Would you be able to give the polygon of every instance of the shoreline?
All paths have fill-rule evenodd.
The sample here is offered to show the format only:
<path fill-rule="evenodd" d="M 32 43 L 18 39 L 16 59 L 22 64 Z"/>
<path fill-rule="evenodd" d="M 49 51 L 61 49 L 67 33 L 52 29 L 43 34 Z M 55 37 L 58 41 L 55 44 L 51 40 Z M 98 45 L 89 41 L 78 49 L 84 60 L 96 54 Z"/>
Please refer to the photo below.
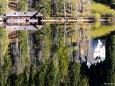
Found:
<path fill-rule="evenodd" d="M 109 18 L 107 19 L 103 18 L 97 19 L 89 17 L 90 18 L 86 17 L 88 18 L 77 18 L 79 19 L 74 18 L 70 19 L 72 18 L 45 18 L 41 21 L 44 22 L 115 22 L 115 18 Z"/>

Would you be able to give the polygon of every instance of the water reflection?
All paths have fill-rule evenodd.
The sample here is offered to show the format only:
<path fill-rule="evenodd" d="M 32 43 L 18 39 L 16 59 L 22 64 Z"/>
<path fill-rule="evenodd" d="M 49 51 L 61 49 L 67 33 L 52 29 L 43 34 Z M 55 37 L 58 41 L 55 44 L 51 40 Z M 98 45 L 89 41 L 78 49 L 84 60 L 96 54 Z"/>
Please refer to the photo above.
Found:
<path fill-rule="evenodd" d="M 70 80 L 71 79 L 74 79 L 73 78 L 78 80 L 79 75 L 85 72 L 86 75 L 89 74 L 89 76 L 92 75 L 87 72 L 90 70 L 91 73 L 92 69 L 96 63 L 97 70 L 101 70 L 102 70 L 102 62 L 106 65 L 108 65 L 108 63 L 106 64 L 107 59 L 106 57 L 107 53 L 106 50 L 110 50 L 105 48 L 106 43 L 110 46 L 110 45 L 106 39 L 104 38 L 106 37 L 112 32 L 110 31 L 115 31 L 114 29 L 114 25 L 105 26 L 101 26 L 98 24 L 95 25 L 91 23 L 69 23 L 65 22 L 66 23 L 57 23 L 49 24 L 51 23 L 44 24 L 44 28 L 43 28 L 39 30 L 6 30 L 3 26 L 0 30 L 0 67 L 1 71 L 0 72 L 1 76 L 0 78 L 3 83 L 1 84 L 10 84 L 11 86 L 15 86 L 19 84 L 30 84 L 29 86 L 32 84 L 35 86 L 39 86 L 39 84 L 42 86 L 45 82 L 50 83 L 50 81 L 56 81 L 57 84 L 66 84 L 66 80 L 68 76 Z M 101 33 L 101 30 L 103 31 L 105 32 Z M 98 72 L 102 75 L 102 72 Z M 99 74 L 98 73 L 96 70 L 96 74 Z M 77 78 L 73 77 L 76 75 Z M 87 66 L 91 68 L 89 69 L 87 67 Z M 106 59 L 105 64 L 104 62 Z M 82 81 L 81 79 L 80 82 Z"/>
<path fill-rule="evenodd" d="M 38 31 L 24 31 L 26 30 L 20 31 L 16 31 L 18 30 L 12 31 L 8 31 L 8 33 L 7 34 L 10 41 L 9 50 L 10 48 L 10 54 L 12 57 L 12 64 L 15 65 L 16 61 L 21 62 L 21 59 L 28 57 L 25 59 L 29 59 L 30 62 L 30 64 L 33 59 L 33 63 L 38 64 L 45 61 L 50 59 L 52 55 L 52 54 L 57 53 L 58 55 L 58 51 L 62 46 L 66 48 L 67 49 L 67 53 L 70 58 L 71 61 L 74 61 L 78 63 L 85 63 L 90 67 L 91 64 L 95 64 L 99 62 L 104 60 L 106 56 L 105 55 L 105 41 L 104 43 L 103 39 L 93 39 L 93 37 L 91 35 L 91 28 L 93 27 L 92 24 L 88 23 L 80 24 L 82 23 L 74 23 L 70 24 L 65 22 L 66 23 L 58 24 L 45 24 L 44 28 Z M 17 68 L 19 67 L 15 66 L 13 66 Z M 63 53 L 62 51 L 61 53 Z M 46 52 L 46 56 L 45 54 Z"/>
<path fill-rule="evenodd" d="M 98 39 L 99 40 L 92 40 L 90 44 L 90 47 L 88 48 L 88 56 L 86 56 L 86 62 L 89 68 L 91 65 L 91 64 L 95 64 L 100 63 L 100 62 L 105 60 L 106 56 L 105 58 L 105 44 L 102 40 Z M 85 52 L 82 53 L 87 53 L 87 51 Z M 80 49 L 82 50 L 82 48 Z M 82 52 L 83 51 L 81 51 L 81 52 Z M 82 55 L 82 54 L 81 53 L 81 55 Z M 83 57 L 82 56 L 82 58 L 83 58 Z"/>
<path fill-rule="evenodd" d="M 0 26 L 5 26 L 6 28 L 6 30 L 37 30 L 42 28 L 43 27 L 43 23 L 40 21 L 43 19 L 43 15 L 39 12 L 6 12 L 5 16 L 2 16 L 0 19 Z"/>

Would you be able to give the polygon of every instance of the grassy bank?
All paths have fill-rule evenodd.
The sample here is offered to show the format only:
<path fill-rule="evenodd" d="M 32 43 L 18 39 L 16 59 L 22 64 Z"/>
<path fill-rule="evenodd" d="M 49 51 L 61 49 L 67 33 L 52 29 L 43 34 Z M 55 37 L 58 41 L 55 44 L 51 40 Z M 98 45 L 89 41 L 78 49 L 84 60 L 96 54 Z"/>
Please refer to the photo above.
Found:
<path fill-rule="evenodd" d="M 92 12 L 96 18 L 98 18 L 106 16 L 111 17 L 115 17 L 115 10 L 110 8 L 109 6 L 98 3 L 94 3 L 96 2 L 92 3 L 91 8 Z"/>
<path fill-rule="evenodd" d="M 94 38 L 101 37 L 111 33 L 111 32 L 115 31 L 115 25 L 110 25 L 106 26 L 104 25 L 100 26 L 99 23 L 101 22 L 97 22 L 93 27 L 91 30 L 91 36 Z"/>

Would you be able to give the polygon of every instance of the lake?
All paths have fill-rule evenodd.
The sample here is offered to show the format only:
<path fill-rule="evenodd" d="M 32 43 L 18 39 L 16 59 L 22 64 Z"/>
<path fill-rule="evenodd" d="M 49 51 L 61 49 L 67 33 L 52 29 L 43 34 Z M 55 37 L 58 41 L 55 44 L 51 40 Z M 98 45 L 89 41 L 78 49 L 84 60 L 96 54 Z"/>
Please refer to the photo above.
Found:
<path fill-rule="evenodd" d="M 96 22 L 92 23 L 82 22 L 75 22 L 67 23 L 69 22 L 61 23 L 57 23 L 53 22 L 55 23 L 45 23 L 41 26 L 37 26 L 40 28 L 37 30 L 9 30 L 2 27 L 0 31 L 0 71 L 0 83 L 1 81 L 0 86 L 59 86 L 57 85 L 64 86 L 83 86 L 83 84 L 87 84 L 84 86 L 87 86 L 88 81 L 92 86 L 93 86 L 94 83 L 98 84 L 103 83 L 106 67 L 107 65 L 108 67 L 108 62 L 110 63 L 114 61 L 114 60 L 110 61 L 110 57 L 114 57 L 115 49 L 114 47 L 115 43 L 115 26 L 113 23 L 105 22 Z M 95 81 L 90 81 L 93 79 Z"/>

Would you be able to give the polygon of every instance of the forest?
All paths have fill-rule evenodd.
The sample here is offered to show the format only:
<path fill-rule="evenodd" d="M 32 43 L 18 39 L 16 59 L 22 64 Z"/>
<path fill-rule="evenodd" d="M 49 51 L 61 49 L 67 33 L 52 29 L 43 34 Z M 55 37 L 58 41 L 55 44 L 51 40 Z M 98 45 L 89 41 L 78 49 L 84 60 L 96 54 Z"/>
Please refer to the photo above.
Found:
<path fill-rule="evenodd" d="M 19 42 L 19 46 L 17 50 L 15 47 L 15 43 L 11 42 L 14 40 L 9 39 L 6 35 L 10 33 L 5 30 L 5 27 L 0 27 L 0 86 L 104 86 L 108 85 L 113 86 L 115 85 L 115 37 L 115 29 L 115 25 L 113 25 L 109 24 L 105 26 L 101 26 L 101 24 L 97 22 L 95 22 L 95 23 L 91 28 L 91 34 L 90 32 L 91 37 L 96 39 L 99 38 L 103 38 L 106 44 L 106 57 L 107 57 L 104 62 L 99 63 L 96 65 L 92 65 L 89 69 L 85 63 L 81 64 L 76 62 L 75 56 L 74 55 L 77 51 L 76 47 L 72 46 L 71 42 L 76 42 L 76 36 L 74 33 L 77 27 L 78 28 L 88 28 L 87 26 L 83 26 L 83 24 L 79 25 L 73 24 L 75 25 L 66 24 L 68 25 L 67 27 L 65 23 L 63 24 L 49 24 L 51 23 L 44 24 L 44 28 L 40 30 L 36 31 L 18 31 L 19 35 L 18 36 Z M 95 17 L 95 18 L 99 18 L 105 16 L 115 17 L 115 12 L 113 8 L 113 1 L 109 0 L 93 0 L 96 2 L 92 2 L 84 5 L 86 7 L 91 6 L 91 8 L 87 8 L 81 7 L 79 6 L 81 0 L 78 0 L 78 3 L 75 3 L 76 0 L 33 0 L 34 7 L 29 9 L 27 7 L 27 0 L 19 0 L 17 10 L 20 11 L 24 11 L 29 10 L 33 11 L 37 10 L 41 12 L 46 17 L 44 18 L 57 17 L 71 17 L 76 18 L 80 16 L 87 16 L 91 15 Z M 2 0 L 0 3 L 0 14 L 5 14 L 5 12 L 10 9 L 5 9 L 7 5 L 6 5 L 8 1 L 12 1 L 10 0 Z M 68 28 L 67 32 L 65 32 L 65 28 Z M 76 10 L 76 6 L 78 6 L 78 7 Z M 98 8 L 103 8 L 101 9 L 96 9 Z M 90 10 L 92 12 L 89 14 Z"/>
<path fill-rule="evenodd" d="M 100 63 L 96 65 L 92 65 L 89 69 L 85 63 L 81 64 L 77 63 L 75 58 L 71 52 L 72 46 L 68 47 L 70 43 L 70 39 L 66 40 L 66 44 L 64 44 L 63 28 L 64 27 L 53 24 L 48 24 L 43 30 L 36 32 L 33 33 L 24 31 L 19 33 L 22 34 L 19 36 L 20 42 L 20 53 L 18 54 L 12 50 L 11 46 L 10 46 L 8 41 L 6 32 L 4 30 L 0 30 L 0 37 L 2 37 L 0 41 L 1 47 L 1 65 L 0 74 L 1 72 L 0 81 L 0 85 L 3 86 L 101 86 L 107 83 L 112 83 L 115 81 L 114 76 L 114 72 L 115 46 L 114 48 L 115 42 L 115 37 L 112 32 L 111 35 L 105 36 L 104 38 L 106 42 L 106 50 L 107 59 L 103 62 Z M 29 41 L 29 46 L 28 43 L 27 38 Z M 28 49 L 29 47 L 29 51 L 28 53 Z M 68 37 L 67 34 L 66 37 Z"/>

